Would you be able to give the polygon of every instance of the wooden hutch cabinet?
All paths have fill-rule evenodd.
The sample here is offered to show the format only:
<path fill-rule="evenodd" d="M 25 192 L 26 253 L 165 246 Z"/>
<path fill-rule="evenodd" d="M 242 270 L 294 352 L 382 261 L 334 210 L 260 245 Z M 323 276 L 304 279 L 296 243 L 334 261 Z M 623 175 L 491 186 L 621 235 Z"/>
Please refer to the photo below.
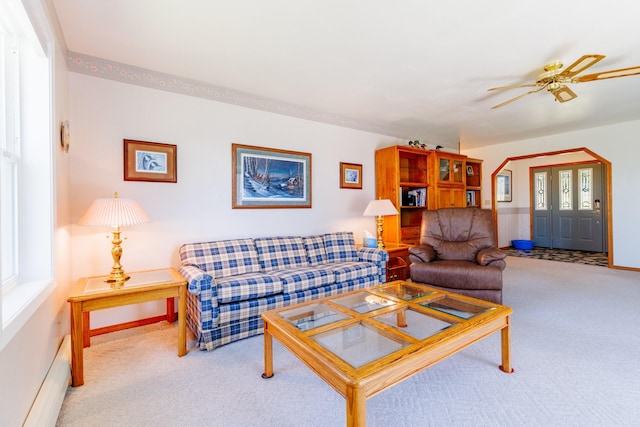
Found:
<path fill-rule="evenodd" d="M 398 210 L 399 215 L 389 216 L 384 217 L 383 241 L 397 243 L 417 244 L 419 239 L 422 211 L 428 209 L 429 185 L 429 161 L 430 151 L 401 146 L 391 146 L 376 151 L 376 197 L 390 200 Z"/>
<path fill-rule="evenodd" d="M 407 146 L 392 146 L 377 150 L 375 155 L 376 167 L 376 197 L 390 200 L 398 210 L 398 215 L 384 217 L 383 239 L 385 243 L 398 243 L 414 245 L 419 243 L 422 214 L 424 210 L 445 207 L 481 207 L 481 188 L 482 160 L 470 159 L 463 155 L 438 151 L 417 149 Z"/>

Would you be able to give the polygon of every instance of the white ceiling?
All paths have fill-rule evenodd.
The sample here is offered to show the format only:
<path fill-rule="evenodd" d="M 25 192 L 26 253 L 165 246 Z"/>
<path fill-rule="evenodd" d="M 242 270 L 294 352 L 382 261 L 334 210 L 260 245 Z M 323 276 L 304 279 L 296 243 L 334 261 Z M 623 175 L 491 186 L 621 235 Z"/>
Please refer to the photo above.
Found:
<path fill-rule="evenodd" d="M 417 139 L 426 144 L 469 148 L 640 119 L 640 75 L 571 85 L 578 98 L 561 104 L 545 89 L 494 111 L 490 107 L 530 90 L 525 88 L 487 93 L 489 87 L 533 82 L 546 63 L 559 59 L 567 66 L 586 53 L 599 53 L 608 56 L 585 73 L 640 65 L 640 1 L 620 0 L 605 2 L 567 0 L 555 2 L 500 0 L 433 1 L 427 0 L 134 0 L 53 0 L 69 51 L 254 94 L 309 109 L 339 115 L 360 123 L 373 123 L 391 130 L 387 133 L 402 139 Z"/>

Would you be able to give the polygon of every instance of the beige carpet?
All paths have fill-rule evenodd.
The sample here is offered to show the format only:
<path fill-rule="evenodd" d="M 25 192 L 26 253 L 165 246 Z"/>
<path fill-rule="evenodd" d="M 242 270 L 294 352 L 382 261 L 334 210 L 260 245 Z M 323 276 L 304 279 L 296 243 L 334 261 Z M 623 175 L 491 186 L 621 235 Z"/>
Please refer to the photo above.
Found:
<path fill-rule="evenodd" d="M 504 302 L 514 309 L 512 335 L 512 363 L 516 372 L 508 376 L 496 368 L 500 362 L 500 336 L 496 334 L 367 401 L 368 426 L 638 426 L 640 413 L 640 273 L 549 261 L 509 257 L 504 276 L 505 288 Z M 260 376 L 263 370 L 262 336 L 239 341 L 210 352 L 192 350 L 183 359 L 176 356 L 177 328 L 165 322 L 93 338 L 92 347 L 85 350 L 85 386 L 68 390 L 58 421 L 58 426 L 345 426 L 345 400 L 275 341 L 274 346 L 274 377 L 265 381 Z"/>

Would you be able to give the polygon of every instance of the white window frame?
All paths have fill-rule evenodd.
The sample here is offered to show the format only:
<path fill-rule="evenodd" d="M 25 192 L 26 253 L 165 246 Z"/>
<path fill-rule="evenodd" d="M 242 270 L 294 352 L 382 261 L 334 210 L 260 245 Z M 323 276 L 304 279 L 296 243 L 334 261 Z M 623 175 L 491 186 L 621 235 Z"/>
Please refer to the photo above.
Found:
<path fill-rule="evenodd" d="M 9 249 L 11 259 L 2 263 L 16 269 L 8 274 L 1 274 L 0 291 L 0 351 L 7 345 L 55 288 L 53 277 L 53 227 L 54 221 L 52 140 L 53 85 L 52 68 L 53 36 L 45 18 L 46 14 L 41 4 L 34 2 L 25 3 L 30 9 L 26 11 L 21 0 L 3 0 L 0 6 L 0 27 L 8 41 L 16 34 L 17 58 L 15 65 L 1 60 L 2 73 L 0 97 L 2 120 L 15 125 L 0 129 L 3 133 L 2 154 L 16 163 L 15 197 L 7 197 L 4 192 L 0 195 L 3 206 L 0 212 L 14 212 L 16 217 L 4 225 L 12 227 L 9 239 L 0 239 L 2 253 Z M 6 94 L 13 100 L 5 102 Z M 15 76 L 6 69 L 16 70 Z M 37 22 L 38 28 L 34 27 L 30 22 Z"/>

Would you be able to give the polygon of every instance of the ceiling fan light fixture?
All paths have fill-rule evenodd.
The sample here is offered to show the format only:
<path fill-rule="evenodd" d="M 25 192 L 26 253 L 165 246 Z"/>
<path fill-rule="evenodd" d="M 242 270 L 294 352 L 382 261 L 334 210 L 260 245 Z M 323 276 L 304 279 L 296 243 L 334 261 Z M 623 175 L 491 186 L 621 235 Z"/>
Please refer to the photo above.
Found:
<path fill-rule="evenodd" d="M 556 100 L 562 103 L 562 102 L 566 102 L 571 100 L 577 97 L 577 96 L 569 87 L 562 85 L 557 89 L 552 91 L 553 94 Z"/>
<path fill-rule="evenodd" d="M 605 58 L 605 55 L 597 54 L 587 54 L 578 59 L 566 68 L 563 68 L 563 63 L 559 61 L 554 61 L 549 63 L 544 66 L 544 72 L 539 75 L 535 83 L 527 84 L 521 84 L 496 87 L 488 89 L 489 91 L 496 90 L 500 90 L 524 87 L 538 87 L 492 107 L 492 109 L 496 109 L 518 100 L 526 96 L 540 91 L 546 88 L 548 92 L 552 93 L 557 101 L 562 102 L 566 102 L 578 97 L 575 93 L 564 84 L 567 83 L 578 83 L 620 77 L 636 75 L 640 74 L 640 66 L 605 71 L 576 77 L 577 74 L 592 66 Z"/>

